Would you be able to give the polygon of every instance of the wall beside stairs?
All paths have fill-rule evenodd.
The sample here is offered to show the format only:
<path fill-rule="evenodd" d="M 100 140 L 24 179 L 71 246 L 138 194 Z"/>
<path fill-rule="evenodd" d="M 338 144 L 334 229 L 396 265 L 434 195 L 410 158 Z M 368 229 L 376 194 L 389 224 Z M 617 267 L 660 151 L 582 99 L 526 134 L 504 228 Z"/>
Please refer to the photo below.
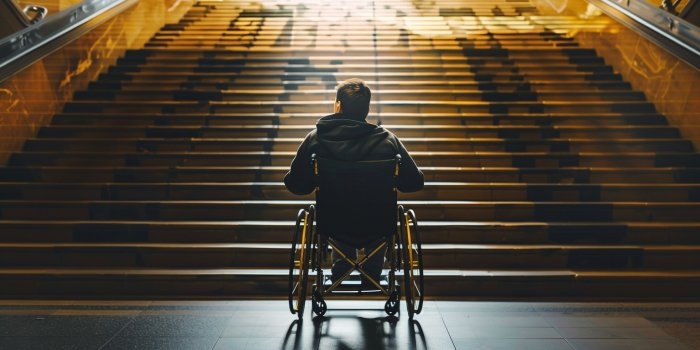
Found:
<path fill-rule="evenodd" d="M 25 139 L 35 136 L 40 127 L 49 124 L 52 116 L 62 108 L 64 103 L 72 97 L 75 91 L 82 90 L 104 70 L 115 63 L 125 50 L 142 47 L 146 41 L 166 23 L 177 22 L 192 6 L 193 0 L 146 0 L 139 2 L 133 7 L 27 68 L 0 84 L 0 164 L 6 164 L 10 153 L 21 149 Z"/>
<path fill-rule="evenodd" d="M 648 100 L 654 103 L 658 111 L 666 116 L 670 124 L 680 129 L 683 137 L 692 141 L 696 150 L 700 150 L 700 87 L 700 71 L 634 31 L 611 18 L 603 28 L 593 28 L 586 30 L 577 30 L 570 33 L 582 46 L 593 48 L 627 80 L 631 83 L 634 89 L 645 93 Z M 608 17 L 585 0 L 532 0 L 543 14 L 567 14 L 585 18 Z"/>

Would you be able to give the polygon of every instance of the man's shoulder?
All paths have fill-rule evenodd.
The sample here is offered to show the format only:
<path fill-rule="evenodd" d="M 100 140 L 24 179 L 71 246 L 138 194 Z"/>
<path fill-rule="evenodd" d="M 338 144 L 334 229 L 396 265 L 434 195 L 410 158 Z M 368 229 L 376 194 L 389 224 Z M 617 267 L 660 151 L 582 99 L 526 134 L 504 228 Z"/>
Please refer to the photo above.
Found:
<path fill-rule="evenodd" d="M 397 142 L 399 139 L 399 137 L 395 135 L 392 131 L 382 126 L 378 126 L 380 129 L 381 127 L 383 131 L 386 132 L 386 140 L 387 140 L 395 144 L 397 144 Z"/>
<path fill-rule="evenodd" d="M 377 125 L 377 129 L 378 128 L 384 132 L 388 133 L 391 137 L 395 137 L 396 139 L 396 136 L 390 129 L 385 127 L 386 126 L 381 125 Z"/>
<path fill-rule="evenodd" d="M 305 137 L 305 141 L 310 141 L 316 139 L 317 135 L 317 131 L 315 128 L 313 129 L 307 133 Z"/>

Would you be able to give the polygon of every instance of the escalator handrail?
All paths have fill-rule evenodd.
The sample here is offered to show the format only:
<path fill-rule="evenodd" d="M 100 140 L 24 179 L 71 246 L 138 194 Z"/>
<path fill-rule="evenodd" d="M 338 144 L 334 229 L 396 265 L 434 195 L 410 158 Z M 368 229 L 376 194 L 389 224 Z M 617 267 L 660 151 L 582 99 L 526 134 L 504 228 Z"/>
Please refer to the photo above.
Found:
<path fill-rule="evenodd" d="M 645 0 L 587 0 L 611 17 L 630 27 L 696 68 L 700 70 L 700 28 L 664 10 Z"/>
<path fill-rule="evenodd" d="M 135 4 L 139 0 L 86 0 L 82 2 L 44 19 L 0 40 L 0 83 L 52 52 L 68 43 Z"/>

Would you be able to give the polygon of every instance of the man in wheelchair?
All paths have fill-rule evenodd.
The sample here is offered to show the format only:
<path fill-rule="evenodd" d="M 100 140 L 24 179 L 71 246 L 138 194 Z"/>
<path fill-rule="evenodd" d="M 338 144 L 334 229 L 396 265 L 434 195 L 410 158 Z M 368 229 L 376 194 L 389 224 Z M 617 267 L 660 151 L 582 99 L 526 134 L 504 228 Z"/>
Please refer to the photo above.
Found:
<path fill-rule="evenodd" d="M 401 157 L 401 161 L 398 179 L 398 189 L 402 192 L 415 192 L 421 190 L 424 184 L 424 176 L 403 145 L 395 135 L 381 126 L 369 123 L 366 120 L 369 110 L 371 95 L 370 89 L 362 80 L 354 78 L 342 82 L 338 85 L 333 114 L 321 118 L 316 125 L 316 129 L 308 134 L 298 149 L 296 156 L 292 161 L 291 168 L 284 178 L 284 182 L 288 190 L 295 194 L 302 195 L 312 193 L 316 187 L 313 169 L 309 166 L 312 155 L 350 162 L 369 160 L 393 159 L 398 153 Z"/>
<path fill-rule="evenodd" d="M 366 191 L 373 192 L 373 186 L 382 186 L 373 177 L 363 173 L 366 178 L 357 178 L 351 168 L 332 175 L 335 182 L 341 181 L 340 187 L 345 187 L 343 181 L 347 182 L 347 189 L 333 189 L 334 197 L 330 197 L 331 191 L 318 184 L 318 170 L 317 159 L 322 159 L 328 163 L 333 162 L 344 167 L 396 159 L 396 174 L 392 188 L 394 192 L 393 207 L 395 212 L 396 204 L 395 189 L 404 192 L 413 192 L 421 190 L 424 184 L 424 176 L 398 138 L 382 126 L 366 122 L 370 106 L 371 90 L 361 79 L 350 79 L 338 84 L 333 114 L 321 118 L 316 125 L 316 129 L 310 132 L 299 147 L 290 169 L 283 180 L 288 190 L 297 195 L 305 195 L 317 190 L 317 202 L 321 193 L 326 195 L 324 202 L 332 202 L 317 209 L 319 218 L 331 210 L 327 207 L 344 205 L 352 211 L 359 206 L 370 208 L 370 218 L 365 214 L 365 221 L 375 221 L 371 217 L 371 206 L 382 206 L 381 199 L 366 197 L 364 203 L 346 203 L 349 197 L 357 197 L 351 188 L 350 183 L 359 183 Z M 378 247 L 382 241 L 383 236 L 377 236 L 377 232 L 367 232 L 363 226 L 358 226 L 357 232 L 335 232 L 334 243 L 347 257 L 334 251 L 331 281 L 347 276 L 347 271 L 352 268 L 349 261 L 357 259 L 357 252 L 363 250 L 367 255 Z M 363 269 L 371 279 L 378 281 L 383 268 L 386 245 L 362 264 Z M 334 225 L 334 231 L 346 231 L 356 223 L 357 218 L 349 217 L 323 217 L 326 222 L 331 221 L 335 223 L 322 228 L 320 220 L 318 229 L 326 234 L 327 228 Z M 363 275 L 361 279 L 361 289 L 376 289 L 375 284 Z M 389 222 L 384 225 L 385 229 L 396 231 L 396 215 Z"/>

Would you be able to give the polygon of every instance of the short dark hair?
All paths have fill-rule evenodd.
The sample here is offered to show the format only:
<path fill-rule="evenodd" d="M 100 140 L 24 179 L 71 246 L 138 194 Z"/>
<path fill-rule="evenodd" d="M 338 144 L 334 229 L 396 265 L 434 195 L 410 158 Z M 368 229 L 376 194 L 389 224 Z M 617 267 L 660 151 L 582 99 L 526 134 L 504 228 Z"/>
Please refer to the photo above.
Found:
<path fill-rule="evenodd" d="M 346 117 L 353 119 L 365 120 L 369 112 L 369 108 L 371 97 L 371 90 L 362 79 L 352 78 L 342 82 L 337 86 L 336 101 L 340 101 L 342 110 L 341 113 Z"/>

